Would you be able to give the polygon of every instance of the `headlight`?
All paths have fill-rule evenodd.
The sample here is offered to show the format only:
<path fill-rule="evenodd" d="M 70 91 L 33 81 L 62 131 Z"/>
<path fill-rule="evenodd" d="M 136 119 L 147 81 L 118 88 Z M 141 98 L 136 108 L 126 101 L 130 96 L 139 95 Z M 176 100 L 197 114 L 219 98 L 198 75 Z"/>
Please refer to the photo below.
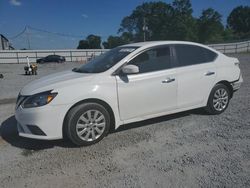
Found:
<path fill-rule="evenodd" d="M 57 93 L 51 93 L 51 91 L 47 91 L 45 92 L 39 93 L 28 97 L 23 101 L 21 105 L 23 108 L 27 108 L 38 107 L 43 106 L 49 103 L 56 97 Z"/>

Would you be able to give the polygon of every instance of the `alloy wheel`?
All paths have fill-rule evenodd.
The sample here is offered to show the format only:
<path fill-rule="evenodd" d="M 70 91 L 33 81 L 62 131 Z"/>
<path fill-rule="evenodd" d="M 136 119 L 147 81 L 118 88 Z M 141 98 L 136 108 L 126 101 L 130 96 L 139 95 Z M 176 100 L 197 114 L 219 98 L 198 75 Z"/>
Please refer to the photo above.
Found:
<path fill-rule="evenodd" d="M 105 116 L 99 111 L 97 110 L 89 110 L 87 111 L 79 117 L 79 118 L 76 125 L 76 132 L 79 138 L 85 141 L 89 141 L 87 142 L 93 141 L 99 138 L 104 132 L 106 124 Z"/>
<path fill-rule="evenodd" d="M 213 106 L 215 110 L 220 111 L 224 110 L 227 106 L 229 99 L 228 92 L 223 88 L 219 88 L 219 89 L 215 91 L 213 99 Z"/>

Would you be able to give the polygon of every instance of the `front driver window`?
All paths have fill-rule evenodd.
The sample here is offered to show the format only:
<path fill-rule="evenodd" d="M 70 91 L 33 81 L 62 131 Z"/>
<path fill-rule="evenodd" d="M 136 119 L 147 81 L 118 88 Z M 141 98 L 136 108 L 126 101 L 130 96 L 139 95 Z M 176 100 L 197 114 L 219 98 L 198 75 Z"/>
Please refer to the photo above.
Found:
<path fill-rule="evenodd" d="M 168 47 L 156 47 L 158 48 L 151 49 L 144 52 L 140 54 L 133 59 L 127 64 L 130 64 L 135 65 L 139 67 L 139 73 L 143 73 L 157 71 L 166 69 L 171 68 L 170 57 L 170 48 Z"/>

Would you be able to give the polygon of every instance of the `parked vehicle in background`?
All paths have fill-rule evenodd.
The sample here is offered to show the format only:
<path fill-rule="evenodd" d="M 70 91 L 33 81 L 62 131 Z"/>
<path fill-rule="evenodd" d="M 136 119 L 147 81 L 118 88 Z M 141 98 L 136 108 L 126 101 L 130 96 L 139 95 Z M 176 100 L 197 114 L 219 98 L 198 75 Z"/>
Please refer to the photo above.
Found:
<path fill-rule="evenodd" d="M 49 63 L 54 62 L 61 63 L 65 62 L 65 57 L 57 55 L 51 55 L 47 56 L 43 58 L 37 59 L 37 60 L 36 62 L 41 64 L 44 63 Z"/>
<path fill-rule="evenodd" d="M 88 63 L 72 70 L 47 76 L 32 82 L 23 88 L 18 96 L 15 116 L 17 120 L 19 135 L 25 137 L 50 140 L 63 138 L 63 135 L 67 136 L 72 142 L 78 145 L 88 145 L 96 143 L 106 136 L 111 129 L 115 129 L 124 124 L 138 121 L 197 108 L 204 107 L 209 114 L 220 114 L 226 110 L 234 92 L 238 90 L 243 81 L 237 58 L 229 57 L 206 46 L 197 43 L 169 41 L 159 41 L 157 42 L 150 42 L 129 44 L 115 48 L 92 60 Z"/>

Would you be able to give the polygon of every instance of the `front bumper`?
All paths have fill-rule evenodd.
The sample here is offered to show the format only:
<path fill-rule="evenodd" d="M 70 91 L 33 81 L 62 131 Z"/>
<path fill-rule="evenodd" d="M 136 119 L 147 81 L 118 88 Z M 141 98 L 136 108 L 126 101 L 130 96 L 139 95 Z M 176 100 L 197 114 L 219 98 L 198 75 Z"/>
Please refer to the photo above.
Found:
<path fill-rule="evenodd" d="M 30 138 L 46 140 L 54 140 L 63 138 L 63 124 L 64 118 L 70 106 L 66 105 L 48 105 L 50 104 L 41 107 L 31 108 L 25 108 L 25 109 L 20 106 L 16 109 L 15 116 L 18 123 L 17 124 L 18 131 L 20 136 Z"/>

